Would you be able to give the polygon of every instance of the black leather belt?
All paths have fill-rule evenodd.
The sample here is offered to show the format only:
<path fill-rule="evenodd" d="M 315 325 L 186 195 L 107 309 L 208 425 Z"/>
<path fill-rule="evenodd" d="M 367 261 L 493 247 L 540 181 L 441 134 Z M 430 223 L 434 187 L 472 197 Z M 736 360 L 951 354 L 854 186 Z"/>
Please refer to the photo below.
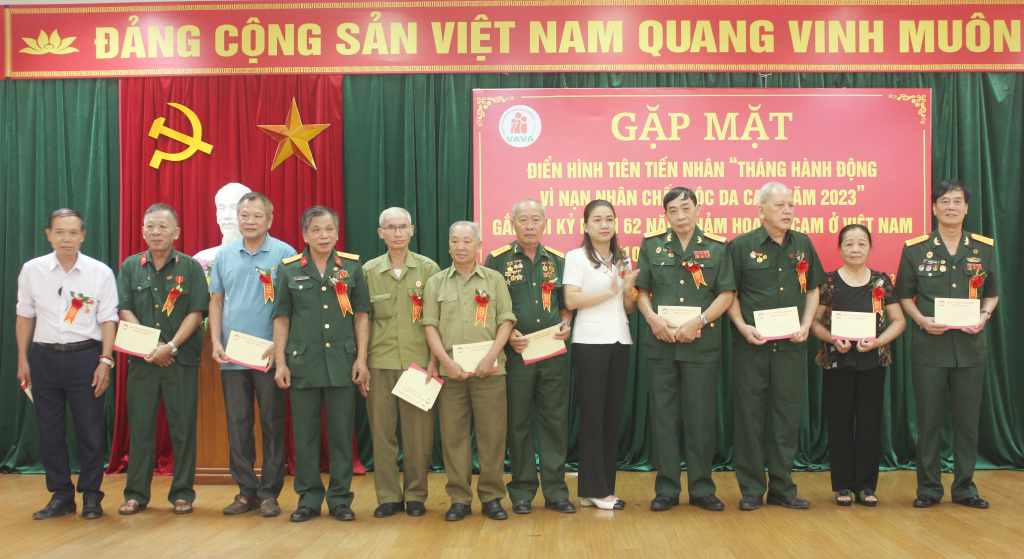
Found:
<path fill-rule="evenodd" d="M 59 344 L 37 343 L 36 345 L 55 351 L 62 352 L 70 352 L 88 349 L 102 345 L 100 341 L 94 340 L 84 340 L 84 341 L 66 344 Z"/>

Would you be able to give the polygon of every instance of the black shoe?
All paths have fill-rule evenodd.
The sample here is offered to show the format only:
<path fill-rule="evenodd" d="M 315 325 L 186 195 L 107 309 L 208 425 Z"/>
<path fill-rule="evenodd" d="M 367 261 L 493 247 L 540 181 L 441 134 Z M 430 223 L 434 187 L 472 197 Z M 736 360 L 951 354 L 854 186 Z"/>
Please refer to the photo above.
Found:
<path fill-rule="evenodd" d="M 406 503 L 406 514 L 409 516 L 417 517 L 425 515 L 426 511 L 424 504 L 421 502 L 414 501 L 410 501 Z"/>
<path fill-rule="evenodd" d="M 461 521 L 467 516 L 472 515 L 471 506 L 462 504 L 452 504 L 450 508 L 446 513 L 445 518 L 446 521 Z"/>
<path fill-rule="evenodd" d="M 679 501 L 678 497 L 673 497 L 663 494 L 657 494 L 656 497 L 652 501 L 650 507 L 652 511 L 665 511 L 669 510 L 674 506 L 679 506 Z"/>
<path fill-rule="evenodd" d="M 855 496 L 855 501 L 859 504 L 870 507 L 875 507 L 878 503 L 877 497 L 871 488 L 867 488 L 858 492 Z M 868 496 L 876 498 L 872 501 L 867 500 Z"/>
<path fill-rule="evenodd" d="M 404 509 L 404 504 L 400 502 L 395 503 L 385 503 L 378 506 L 374 512 L 373 516 L 376 518 L 384 518 L 393 516 Z"/>
<path fill-rule="evenodd" d="M 918 495 L 917 499 L 913 503 L 914 508 L 929 508 L 939 504 L 939 500 L 929 495 L 924 494 Z"/>
<path fill-rule="evenodd" d="M 739 503 L 739 509 L 742 511 L 750 511 L 757 510 L 761 505 L 763 501 L 763 495 L 744 495 Z"/>
<path fill-rule="evenodd" d="M 500 499 L 495 499 L 482 505 L 482 512 L 487 515 L 490 520 L 505 520 L 509 518 L 506 512 L 502 507 L 500 503 Z"/>
<path fill-rule="evenodd" d="M 33 519 L 51 519 L 66 515 L 74 515 L 77 509 L 75 501 L 63 501 L 56 498 L 51 498 L 47 505 L 41 510 L 33 514 Z"/>
<path fill-rule="evenodd" d="M 349 505 L 342 504 L 332 509 L 331 513 L 334 518 L 339 521 L 355 521 L 355 515 Z"/>
<path fill-rule="evenodd" d="M 97 519 L 103 516 L 103 511 L 100 503 L 100 499 L 92 498 L 86 498 L 83 503 L 82 516 L 85 519 Z"/>
<path fill-rule="evenodd" d="M 989 509 L 989 503 L 983 499 L 976 495 L 958 501 L 954 501 L 954 503 L 977 509 Z"/>
<path fill-rule="evenodd" d="M 512 508 L 512 512 L 516 514 L 532 514 L 532 506 L 531 501 L 525 499 L 514 502 Z"/>
<path fill-rule="evenodd" d="M 311 518 L 320 516 L 320 511 L 306 506 L 299 506 L 295 512 L 290 517 L 291 522 L 304 522 L 310 520 Z"/>
<path fill-rule="evenodd" d="M 702 509 L 710 511 L 720 511 L 724 510 L 725 506 L 714 494 L 707 494 L 700 497 L 689 499 L 689 504 L 695 506 L 700 506 Z"/>
<path fill-rule="evenodd" d="M 554 510 L 560 513 L 567 514 L 576 513 L 576 508 L 568 499 L 565 498 L 559 499 L 553 502 L 546 502 L 544 506 L 548 509 Z"/>
<path fill-rule="evenodd" d="M 772 496 L 770 493 L 767 498 L 767 504 L 793 509 L 810 509 L 810 504 L 807 500 L 802 499 L 795 495 L 791 496 Z"/>

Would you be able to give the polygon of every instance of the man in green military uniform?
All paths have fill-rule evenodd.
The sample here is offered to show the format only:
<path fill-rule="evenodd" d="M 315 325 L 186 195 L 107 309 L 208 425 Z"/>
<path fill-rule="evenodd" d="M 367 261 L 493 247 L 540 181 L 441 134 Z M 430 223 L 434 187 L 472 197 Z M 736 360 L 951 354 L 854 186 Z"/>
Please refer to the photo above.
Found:
<path fill-rule="evenodd" d="M 174 514 L 187 514 L 193 511 L 198 393 L 198 371 L 203 344 L 202 332 L 197 328 L 210 305 L 205 272 L 196 260 L 174 250 L 173 243 L 180 235 L 176 212 L 167 204 L 153 204 L 144 215 L 143 236 L 150 250 L 128 257 L 123 263 L 117 280 L 120 320 L 161 330 L 159 346 L 146 357 L 130 356 L 126 395 L 130 439 L 129 462 L 124 496 L 126 501 L 119 509 L 121 515 L 134 515 L 148 506 L 155 459 L 157 412 L 162 398 L 174 453 L 173 476 L 168 498 L 174 505 Z"/>
<path fill-rule="evenodd" d="M 445 488 L 453 503 L 445 516 L 445 521 L 459 521 L 471 514 L 472 452 L 470 428 L 475 427 L 480 472 L 477 488 L 483 511 L 490 519 L 503 520 L 509 518 L 499 502 L 506 494 L 503 480 L 507 412 L 504 347 L 516 320 L 508 290 L 503 276 L 492 270 L 478 265 L 476 261 L 480 248 L 480 228 L 475 222 L 459 221 L 449 228 L 449 249 L 454 265 L 429 279 L 424 292 L 423 323 L 429 347 L 439 361 L 441 376 L 446 378 L 437 401 L 444 461 L 448 482 Z M 489 344 L 475 368 L 467 360 L 465 370 L 454 358 L 454 344 Z"/>
<path fill-rule="evenodd" d="M 370 304 L 365 280 L 357 255 L 334 251 L 338 238 L 338 218 L 334 211 L 322 206 L 314 206 L 304 211 L 301 222 L 306 248 L 301 254 L 283 260 L 278 271 L 275 292 L 279 296 L 274 311 L 274 342 L 277 370 L 275 379 L 281 388 L 290 388 L 290 396 L 295 454 L 294 488 L 299 497 L 298 508 L 291 516 L 292 522 L 302 522 L 319 515 L 325 497 L 332 516 L 341 521 L 355 520 L 350 505 L 354 497 L 350 489 L 353 465 L 352 433 L 354 427 L 355 385 L 365 394 L 370 380 L 367 362 Z M 330 464 L 330 481 L 326 494 L 319 472 L 322 410 L 326 413 L 327 434 Z"/>
<path fill-rule="evenodd" d="M 716 497 L 712 471 L 715 443 L 721 330 L 718 320 L 731 306 L 736 286 L 732 260 L 728 258 L 725 238 L 706 233 L 696 226 L 700 208 L 694 192 L 687 188 L 676 187 L 664 194 L 663 204 L 670 229 L 649 232 L 641 245 L 637 269 L 638 307 L 646 318 L 649 328 L 644 340 L 653 436 L 653 462 L 658 471 L 651 510 L 664 511 L 680 503 L 680 437 L 685 441 L 684 451 L 690 504 L 712 511 L 724 510 L 724 504 Z M 698 315 L 684 320 L 668 318 L 669 311 L 687 306 Z"/>
<path fill-rule="evenodd" d="M 758 216 L 764 222 L 761 226 L 732 240 L 728 249 L 736 277 L 737 294 L 728 312 L 733 328 L 733 367 L 735 430 L 735 468 L 742 495 L 740 510 L 749 511 L 759 508 L 767 491 L 767 504 L 806 510 L 811 503 L 798 497 L 791 473 L 798 447 L 800 419 L 807 365 L 806 342 L 817 309 L 819 296 L 817 289 L 827 278 L 808 235 L 791 230 L 795 206 L 792 191 L 780 183 L 770 182 L 759 191 Z M 795 306 L 801 319 L 798 331 L 788 340 L 765 340 L 755 327 L 754 312 Z M 765 482 L 765 463 L 762 446 L 765 436 L 764 422 L 769 394 L 771 398 L 771 425 L 773 438 L 770 444 L 768 465 L 769 483 Z"/>
<path fill-rule="evenodd" d="M 944 492 L 941 480 L 941 429 L 948 396 L 953 432 L 952 442 L 954 479 L 951 489 L 953 502 L 974 508 L 988 508 L 988 502 L 979 497 L 973 478 L 977 454 L 979 419 L 986 362 L 987 344 L 983 331 L 999 300 L 999 288 L 993 239 L 963 231 L 963 222 L 967 214 L 971 190 L 958 180 L 945 180 L 932 191 L 933 212 L 938 222 L 938 230 L 905 242 L 895 286 L 902 307 L 919 328 L 913 329 L 911 351 L 912 375 L 917 411 L 918 433 L 917 498 L 912 505 L 921 509 L 939 504 Z M 934 317 L 937 298 L 980 299 L 980 316 L 977 325 L 959 330 L 937 323 Z"/>
<path fill-rule="evenodd" d="M 568 441 L 569 376 L 565 353 L 526 365 L 521 354 L 530 343 L 526 335 L 557 325 L 562 325 L 555 338 L 563 341 L 569 338 L 572 312 L 565 309 L 561 296 L 561 282 L 565 256 L 559 251 L 539 244 L 548 223 L 544 206 L 536 200 L 522 200 L 514 205 L 512 214 L 517 240 L 491 252 L 484 266 L 503 275 L 509 291 L 518 328 L 513 329 L 506 347 L 507 441 L 513 478 L 507 486 L 514 514 L 530 514 L 538 486 L 543 488 L 545 507 L 563 513 L 575 513 L 565 481 L 565 464 Z M 538 484 L 537 455 L 540 459 L 540 484 Z M 535 451 L 535 412 L 537 427 Z"/>
<path fill-rule="evenodd" d="M 422 516 L 425 512 L 424 504 L 428 495 L 427 476 L 433 451 L 435 410 L 424 411 L 391 393 L 404 371 L 414 364 L 427 371 L 426 382 L 438 373 L 437 361 L 428 348 L 421 320 L 424 288 L 429 278 L 440 271 L 435 262 L 408 249 L 415 230 L 408 210 L 392 206 L 380 214 L 378 233 L 387 246 L 387 253 L 366 263 L 363 268 L 372 308 L 372 322 L 369 347 L 370 387 L 366 402 L 373 442 L 374 458 L 374 481 L 378 506 L 373 515 L 379 518 L 392 516 L 404 508 L 409 516 Z M 401 424 L 404 485 L 400 484 L 398 465 L 399 444 L 395 429 L 400 417 Z"/>

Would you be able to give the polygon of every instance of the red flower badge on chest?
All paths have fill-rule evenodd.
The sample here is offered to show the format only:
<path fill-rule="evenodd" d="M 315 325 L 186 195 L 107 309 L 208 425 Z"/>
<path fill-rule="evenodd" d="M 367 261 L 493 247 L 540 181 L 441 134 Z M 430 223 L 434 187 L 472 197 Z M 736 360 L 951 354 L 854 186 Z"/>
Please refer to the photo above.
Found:
<path fill-rule="evenodd" d="M 185 292 L 183 284 L 184 280 L 184 276 L 175 276 L 174 280 L 177 285 L 169 291 L 167 298 L 160 312 L 165 312 L 169 317 L 172 313 L 176 300 Z"/>
<path fill-rule="evenodd" d="M 687 270 L 690 271 L 698 291 L 701 285 L 707 285 L 702 272 L 701 265 L 692 259 L 683 263 Z"/>
<path fill-rule="evenodd" d="M 543 307 L 545 310 L 550 312 L 551 308 L 551 292 L 556 288 L 556 284 L 552 281 L 544 281 L 542 284 L 542 299 Z M 553 278 L 556 280 L 558 278 Z"/>
<path fill-rule="evenodd" d="M 342 271 L 331 278 L 343 316 L 353 312 L 349 298 L 347 294 L 348 286 L 341 278 L 348 277 L 348 274 Z"/>
<path fill-rule="evenodd" d="M 796 270 L 798 274 L 798 278 L 801 289 L 801 293 L 806 293 L 806 288 L 807 284 L 806 273 L 810 268 L 810 264 L 805 259 L 805 253 L 800 252 L 789 257 L 796 259 Z"/>
<path fill-rule="evenodd" d="M 73 292 L 70 292 L 72 299 L 71 299 L 69 308 L 62 322 L 68 322 L 70 326 L 72 326 L 80 309 L 88 302 L 92 302 L 92 299 L 84 294 Z"/>
<path fill-rule="evenodd" d="M 477 306 L 475 325 L 485 326 L 488 306 L 491 299 L 490 295 L 485 291 L 477 289 L 475 299 Z"/>
<path fill-rule="evenodd" d="M 883 305 L 885 294 L 885 290 L 883 286 L 883 280 L 880 279 L 876 281 L 872 290 L 872 301 L 873 313 L 882 314 L 884 305 Z"/>
<path fill-rule="evenodd" d="M 256 269 L 259 275 L 259 279 L 263 285 L 264 293 L 265 303 L 274 301 L 274 289 L 272 275 L 273 268 L 266 270 L 257 267 Z"/>
<path fill-rule="evenodd" d="M 969 299 L 977 299 L 978 294 L 978 290 L 984 283 L 987 272 L 979 270 L 977 270 L 970 280 L 969 283 L 970 290 L 969 295 Z"/>

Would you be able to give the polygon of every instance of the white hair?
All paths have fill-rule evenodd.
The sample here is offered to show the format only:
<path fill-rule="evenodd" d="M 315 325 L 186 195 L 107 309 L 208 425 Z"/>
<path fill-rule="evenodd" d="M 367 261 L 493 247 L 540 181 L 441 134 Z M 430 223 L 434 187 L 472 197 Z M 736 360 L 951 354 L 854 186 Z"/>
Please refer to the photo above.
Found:
<path fill-rule="evenodd" d="M 516 202 L 513 206 L 511 215 L 513 220 L 515 220 L 518 211 L 522 205 L 527 204 L 535 204 L 541 209 L 542 215 L 546 220 L 546 209 L 543 203 L 539 201 L 532 199 L 526 199 Z"/>
<path fill-rule="evenodd" d="M 450 226 L 449 231 L 449 237 L 450 239 L 455 228 L 460 227 L 468 227 L 474 232 L 476 241 L 479 242 L 481 239 L 481 231 L 480 227 L 477 223 L 469 221 L 457 221 Z"/>
<path fill-rule="evenodd" d="M 774 181 L 765 184 L 760 190 L 758 198 L 758 205 L 765 205 L 771 197 L 775 194 L 776 190 L 780 190 L 784 192 L 790 192 L 789 188 L 781 183 Z"/>
<path fill-rule="evenodd" d="M 379 221 L 379 227 L 383 229 L 387 220 L 392 217 L 400 214 L 404 216 L 410 225 L 412 224 L 411 214 L 406 209 L 399 207 L 391 207 L 386 209 L 380 214 Z"/>

